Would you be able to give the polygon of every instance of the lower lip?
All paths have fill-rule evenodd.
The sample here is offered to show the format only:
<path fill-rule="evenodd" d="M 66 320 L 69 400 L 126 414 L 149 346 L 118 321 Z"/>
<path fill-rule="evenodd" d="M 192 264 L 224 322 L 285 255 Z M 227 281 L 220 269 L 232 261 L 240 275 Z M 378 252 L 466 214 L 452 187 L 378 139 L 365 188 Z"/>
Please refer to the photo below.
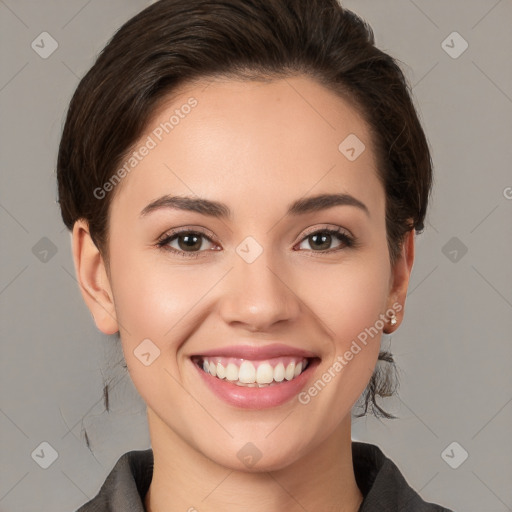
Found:
<path fill-rule="evenodd" d="M 215 395 L 229 404 L 240 408 L 255 409 L 263 409 L 278 406 L 290 400 L 297 395 L 306 384 L 312 375 L 320 360 L 316 358 L 311 359 L 306 369 L 298 376 L 289 381 L 285 380 L 278 384 L 261 388 L 253 387 L 240 386 L 224 379 L 220 379 L 211 375 L 200 368 L 196 363 L 192 363 L 206 384 Z"/>

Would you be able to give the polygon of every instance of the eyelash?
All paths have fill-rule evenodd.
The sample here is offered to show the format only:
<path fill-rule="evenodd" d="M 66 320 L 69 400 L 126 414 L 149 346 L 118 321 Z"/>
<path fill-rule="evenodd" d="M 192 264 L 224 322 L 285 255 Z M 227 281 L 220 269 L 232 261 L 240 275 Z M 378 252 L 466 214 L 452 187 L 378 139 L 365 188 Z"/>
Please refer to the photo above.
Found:
<path fill-rule="evenodd" d="M 210 242 L 215 243 L 206 233 L 198 230 L 193 230 L 183 229 L 181 230 L 176 230 L 165 233 L 159 240 L 156 245 L 162 249 L 186 258 L 196 258 L 201 256 L 204 251 L 193 251 L 189 252 L 178 250 L 167 245 L 174 240 L 181 234 L 193 235 L 198 235 L 204 237 Z M 345 233 L 341 228 L 333 229 L 324 228 L 306 234 L 301 240 L 299 244 L 313 235 L 322 234 L 336 235 L 339 240 L 343 242 L 343 246 L 339 248 L 326 250 L 326 251 L 310 251 L 322 255 L 335 253 L 344 249 L 345 248 L 354 248 L 358 246 L 358 243 L 355 238 Z"/>

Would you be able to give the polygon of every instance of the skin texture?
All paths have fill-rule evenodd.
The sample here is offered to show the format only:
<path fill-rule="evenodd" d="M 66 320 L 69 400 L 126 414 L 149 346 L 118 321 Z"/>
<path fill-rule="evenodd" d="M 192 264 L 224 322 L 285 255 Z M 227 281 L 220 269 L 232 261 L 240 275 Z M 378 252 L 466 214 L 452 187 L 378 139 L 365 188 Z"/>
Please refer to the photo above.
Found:
<path fill-rule="evenodd" d="M 376 174 L 376 163 L 367 126 L 351 105 L 307 76 L 297 76 L 268 82 L 221 80 L 186 85 L 157 110 L 140 142 L 193 95 L 198 104 L 122 181 L 110 209 L 110 273 L 90 238 L 86 222 L 78 221 L 73 228 L 73 256 L 81 291 L 99 329 L 107 335 L 120 331 L 123 350 L 132 381 L 145 401 L 155 462 L 153 478 L 144 506 L 152 512 L 196 510 L 205 511 L 266 511 L 288 510 L 357 511 L 363 497 L 355 482 L 351 454 L 351 409 L 367 385 L 377 361 L 381 335 L 380 331 L 306 406 L 293 399 L 277 407 L 260 410 L 239 409 L 220 400 L 203 383 L 188 357 L 203 350 L 235 344 L 263 345 L 278 342 L 312 351 L 322 359 L 309 385 L 317 380 L 350 346 L 359 333 L 372 326 L 396 302 L 403 307 L 414 257 L 414 231 L 406 237 L 399 260 L 391 267 L 386 241 L 384 189 Z M 164 194 L 197 196 L 226 203 L 233 212 L 233 219 L 222 220 L 191 212 L 163 208 L 140 219 L 139 214 L 146 205 Z M 301 197 L 334 192 L 349 193 L 367 205 L 370 215 L 353 206 L 343 205 L 295 217 L 284 216 L 288 205 Z M 159 237 L 172 228 L 204 229 L 213 241 L 203 238 L 199 258 L 182 257 L 155 246 Z M 358 239 L 357 247 L 346 247 L 334 234 L 326 250 L 306 236 L 318 229 L 340 227 Z M 353 132 L 367 147 L 355 161 L 349 161 L 338 149 L 339 143 Z M 160 349 L 160 356 L 147 367 L 132 352 L 147 337 Z M 249 235 L 264 249 L 261 255 L 249 265 L 235 249 Z M 249 441 L 263 453 L 257 464 L 248 469 L 236 454 Z M 383 327 L 388 334 L 400 326 L 404 310 L 397 312 L 397 324 Z M 179 251 L 187 248 L 176 239 L 169 244 Z"/>

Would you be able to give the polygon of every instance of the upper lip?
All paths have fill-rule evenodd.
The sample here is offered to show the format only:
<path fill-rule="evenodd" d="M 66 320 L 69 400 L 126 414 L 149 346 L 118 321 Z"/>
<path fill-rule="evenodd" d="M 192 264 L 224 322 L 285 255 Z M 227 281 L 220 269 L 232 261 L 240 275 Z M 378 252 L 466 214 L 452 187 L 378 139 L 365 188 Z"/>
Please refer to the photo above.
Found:
<path fill-rule="evenodd" d="M 265 359 L 283 356 L 292 356 L 310 358 L 318 357 L 315 353 L 305 350 L 277 343 L 263 346 L 245 345 L 235 345 L 216 348 L 201 352 L 198 356 L 215 356 L 230 357 L 253 360 Z"/>

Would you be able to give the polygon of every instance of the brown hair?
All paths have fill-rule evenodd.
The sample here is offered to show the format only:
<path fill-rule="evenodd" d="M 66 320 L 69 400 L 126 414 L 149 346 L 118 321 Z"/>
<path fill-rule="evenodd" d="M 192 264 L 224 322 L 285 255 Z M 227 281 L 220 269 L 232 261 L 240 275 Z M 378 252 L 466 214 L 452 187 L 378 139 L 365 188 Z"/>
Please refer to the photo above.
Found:
<path fill-rule="evenodd" d="M 399 255 L 405 234 L 411 230 L 422 231 L 432 184 L 432 164 L 428 144 L 413 104 L 408 83 L 395 60 L 375 46 L 373 31 L 367 23 L 334 0 L 161 0 L 148 7 L 124 24 L 112 38 L 79 84 L 70 103 L 58 153 L 57 172 L 59 202 L 64 223 L 71 230 L 76 220 L 83 218 L 88 222 L 92 239 L 102 254 L 108 268 L 108 230 L 109 206 L 119 186 L 100 199 L 93 192 L 108 181 L 138 140 L 160 104 L 181 85 L 203 78 L 218 76 L 244 80 L 272 79 L 299 74 L 308 75 L 352 104 L 361 114 L 369 127 L 378 164 L 378 173 L 386 195 L 386 228 L 390 260 L 393 264 Z M 395 418 L 376 405 L 375 396 L 392 396 L 396 387 L 390 371 L 381 373 L 377 367 L 365 391 L 365 415 L 370 404 L 384 417 Z M 379 360 L 390 363 L 389 370 L 396 370 L 390 352 L 380 351 Z"/>

